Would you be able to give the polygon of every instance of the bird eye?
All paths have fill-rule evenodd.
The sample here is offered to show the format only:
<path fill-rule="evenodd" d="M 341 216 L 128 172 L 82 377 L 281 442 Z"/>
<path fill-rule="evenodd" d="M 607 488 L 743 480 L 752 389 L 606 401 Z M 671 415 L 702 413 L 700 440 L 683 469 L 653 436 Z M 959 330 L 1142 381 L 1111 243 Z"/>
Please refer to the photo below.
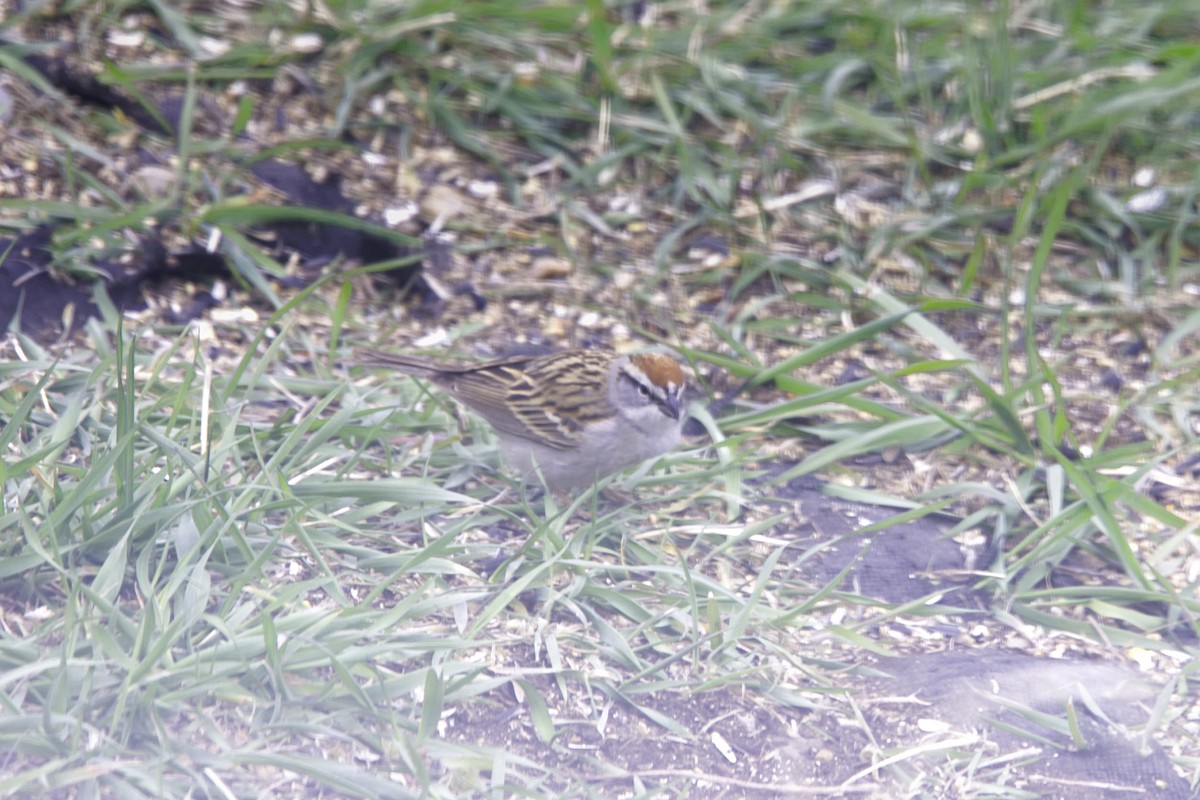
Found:
<path fill-rule="evenodd" d="M 650 396 L 650 390 L 646 385 L 642 384 L 638 384 L 637 389 L 639 396 L 645 398 Z"/>

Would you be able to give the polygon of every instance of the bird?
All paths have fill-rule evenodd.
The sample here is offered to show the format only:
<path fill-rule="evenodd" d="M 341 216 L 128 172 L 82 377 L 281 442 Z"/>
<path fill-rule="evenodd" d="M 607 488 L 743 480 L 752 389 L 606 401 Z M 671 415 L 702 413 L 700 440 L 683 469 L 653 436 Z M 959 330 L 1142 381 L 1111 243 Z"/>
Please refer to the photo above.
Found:
<path fill-rule="evenodd" d="M 684 373 L 678 360 L 662 352 L 648 352 L 628 355 L 602 349 L 573 349 L 538 355 L 506 357 L 484 362 L 447 364 L 428 358 L 363 348 L 357 352 L 364 366 L 389 369 L 428 380 L 486 420 L 496 432 L 502 459 L 528 482 L 539 473 L 549 489 L 562 494 L 586 488 L 603 477 L 671 450 L 679 442 L 683 421 Z"/>

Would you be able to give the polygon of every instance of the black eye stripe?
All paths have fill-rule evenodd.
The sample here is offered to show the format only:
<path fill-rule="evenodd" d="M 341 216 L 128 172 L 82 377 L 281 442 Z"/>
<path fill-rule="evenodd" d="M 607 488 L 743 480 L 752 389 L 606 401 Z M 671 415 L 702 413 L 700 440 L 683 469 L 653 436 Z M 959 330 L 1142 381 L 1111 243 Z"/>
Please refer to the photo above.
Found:
<path fill-rule="evenodd" d="M 673 406 L 672 397 L 678 394 L 674 387 L 664 390 L 638 380 L 632 376 L 622 373 L 619 378 L 635 388 L 639 396 L 645 400 L 663 410 L 664 414 L 673 418 L 677 417 L 677 408 Z"/>
<path fill-rule="evenodd" d="M 647 397 L 652 396 L 651 388 L 627 374 L 622 373 L 620 376 L 622 380 L 631 386 L 642 396 Z"/>

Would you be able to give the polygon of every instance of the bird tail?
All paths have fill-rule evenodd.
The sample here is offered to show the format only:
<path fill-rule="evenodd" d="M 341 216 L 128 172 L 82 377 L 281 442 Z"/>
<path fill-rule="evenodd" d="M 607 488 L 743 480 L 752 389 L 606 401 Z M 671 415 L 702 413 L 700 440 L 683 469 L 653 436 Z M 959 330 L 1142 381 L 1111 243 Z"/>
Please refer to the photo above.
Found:
<path fill-rule="evenodd" d="M 431 360 L 422 357 L 405 355 L 377 350 L 370 348 L 360 348 L 355 350 L 355 356 L 359 364 L 368 367 L 393 369 L 406 374 L 424 378 L 435 378 L 440 371 L 439 366 Z"/>

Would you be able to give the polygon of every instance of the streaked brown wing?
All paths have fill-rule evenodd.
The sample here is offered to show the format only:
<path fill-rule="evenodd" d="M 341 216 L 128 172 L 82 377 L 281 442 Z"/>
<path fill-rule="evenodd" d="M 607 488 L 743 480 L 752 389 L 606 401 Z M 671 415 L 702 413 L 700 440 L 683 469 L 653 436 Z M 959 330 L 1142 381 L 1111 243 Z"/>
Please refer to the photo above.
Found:
<path fill-rule="evenodd" d="M 445 376 L 443 385 L 500 431 L 532 440 L 551 447 L 566 450 L 579 446 L 584 424 L 608 414 L 607 385 L 611 357 L 601 351 L 562 351 L 552 356 L 512 358 L 488 363 L 482 367 Z"/>
<path fill-rule="evenodd" d="M 523 369 L 529 366 L 529 358 L 515 358 L 491 363 L 471 369 L 443 373 L 434 380 L 449 392 L 478 413 L 500 432 L 532 440 L 559 449 L 572 449 L 578 445 L 579 426 L 559 415 L 544 399 L 541 385 L 550 375 L 542 375 L 535 380 Z"/>
<path fill-rule="evenodd" d="M 479 414 L 500 432 L 532 440 L 550 447 L 566 450 L 578 447 L 584 423 L 608 415 L 607 385 L 611 356 L 599 351 L 573 350 L 546 356 L 518 356 L 477 364 L 438 364 L 427 359 L 364 350 L 368 364 L 393 368 L 429 379 Z M 548 395 L 547 387 L 555 387 Z"/>

